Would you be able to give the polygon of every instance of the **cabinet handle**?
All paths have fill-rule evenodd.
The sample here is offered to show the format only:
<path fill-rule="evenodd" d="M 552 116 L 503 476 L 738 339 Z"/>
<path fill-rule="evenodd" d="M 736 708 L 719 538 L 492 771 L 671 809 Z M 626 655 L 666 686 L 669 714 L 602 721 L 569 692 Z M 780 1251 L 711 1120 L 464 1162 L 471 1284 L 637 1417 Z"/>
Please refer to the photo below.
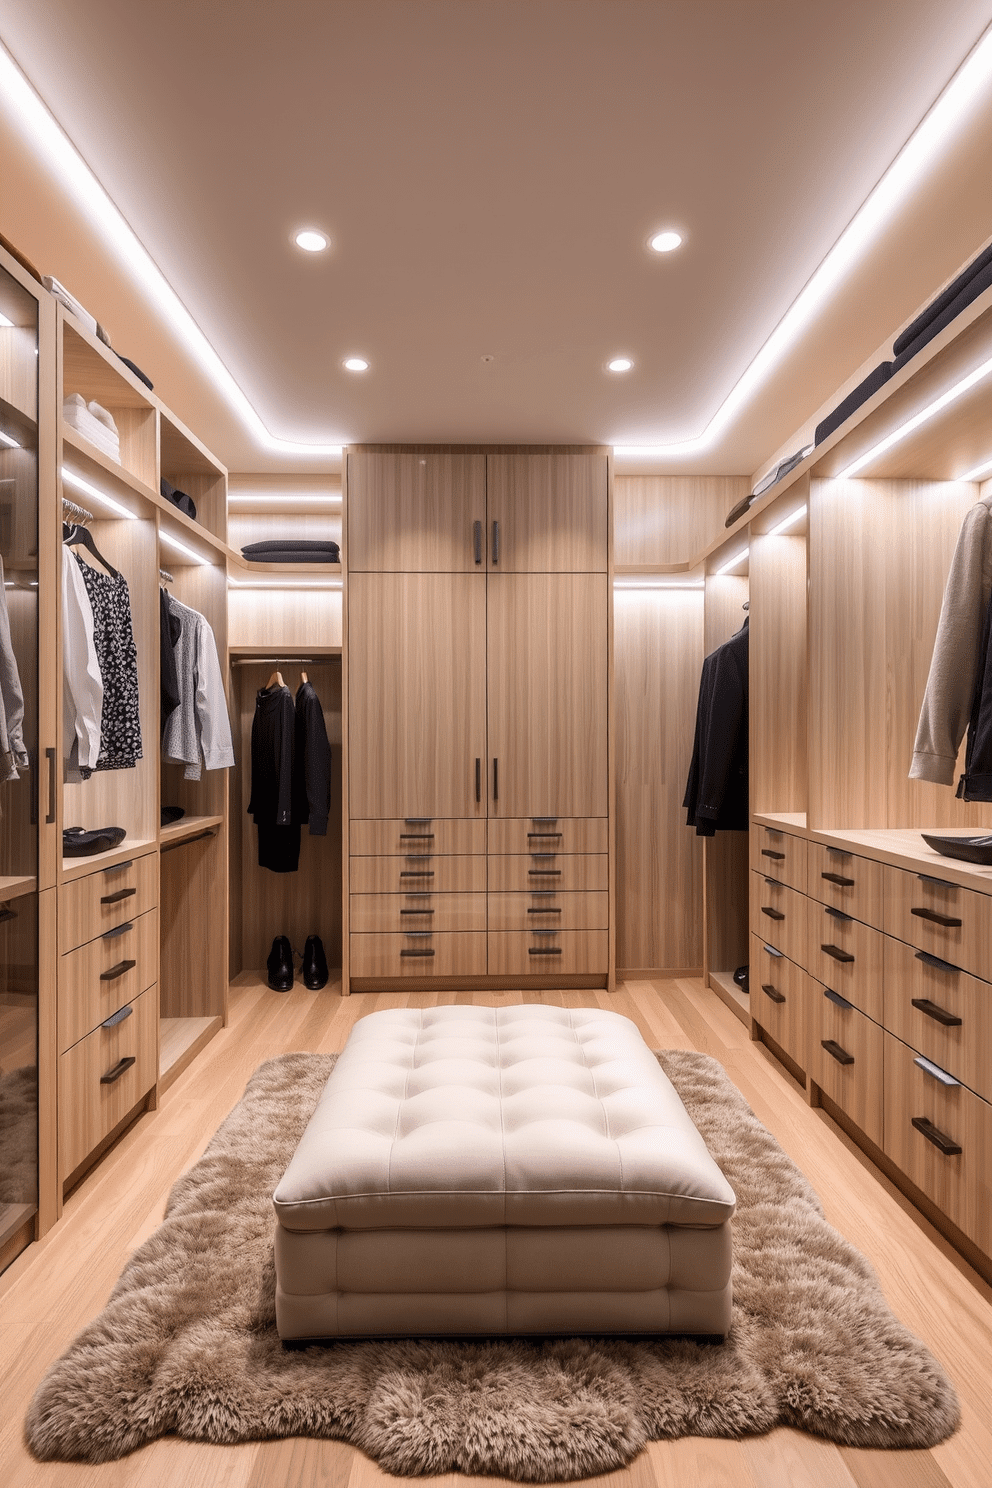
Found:
<path fill-rule="evenodd" d="M 537 948 L 528 948 L 528 954 L 531 956 L 561 956 L 563 952 L 560 947 Z"/>
<path fill-rule="evenodd" d="M 418 879 L 433 878 L 435 875 L 433 870 L 423 871 L 402 870 L 399 876 L 401 879 L 406 878 L 414 878 Z"/>
<path fill-rule="evenodd" d="M 924 964 L 935 969 L 956 974 L 960 974 L 961 969 L 929 953 L 922 951 L 915 952 L 915 958 Z"/>
<path fill-rule="evenodd" d="M 855 1005 L 831 989 L 825 987 L 824 992 L 825 998 L 835 1005 L 844 1010 L 854 1010 Z"/>
<path fill-rule="evenodd" d="M 498 801 L 498 759 L 494 756 L 493 763 L 493 798 L 494 802 Z"/>
<path fill-rule="evenodd" d="M 786 998 L 772 984 L 761 984 L 761 990 L 774 1002 L 778 1004 L 782 1004 L 786 1002 Z"/>
<path fill-rule="evenodd" d="M 784 957 L 784 953 L 771 946 L 766 943 L 763 943 L 763 949 L 771 956 L 777 959 L 781 959 Z"/>
<path fill-rule="evenodd" d="M 45 754 L 48 765 L 48 806 L 45 824 L 53 824 L 56 819 L 56 748 L 45 748 Z"/>
<path fill-rule="evenodd" d="M 527 839 L 561 839 L 564 834 L 560 831 L 544 831 L 536 832 L 532 831 L 527 833 Z"/>
<path fill-rule="evenodd" d="M 473 525 L 474 535 L 474 561 L 476 565 L 481 565 L 482 561 L 482 524 L 481 520 L 476 520 Z"/>
<path fill-rule="evenodd" d="M 130 1068 L 136 1063 L 136 1056 L 124 1056 L 100 1078 L 100 1084 L 113 1084 Z"/>
<path fill-rule="evenodd" d="M 408 840 L 423 841 L 434 840 L 435 834 L 431 832 L 425 833 L 420 833 L 406 832 L 400 834 L 400 841 Z"/>
<path fill-rule="evenodd" d="M 850 1054 L 834 1040 L 821 1040 L 821 1045 L 836 1061 L 842 1065 L 852 1065 L 855 1061 L 854 1056 Z"/>
<path fill-rule="evenodd" d="M 825 913 L 831 917 L 843 922 L 852 922 L 854 917 L 830 906 L 824 906 Z"/>
<path fill-rule="evenodd" d="M 112 928 L 101 935 L 100 938 L 107 940 L 119 937 L 133 930 L 134 926 L 134 922 L 125 922 L 120 925 Z"/>
<path fill-rule="evenodd" d="M 920 873 L 916 875 L 919 881 L 939 887 L 953 890 L 957 889 L 958 885 L 931 875 Z"/>
<path fill-rule="evenodd" d="M 764 881 L 766 885 L 777 887 L 786 887 L 782 882 L 771 877 L 765 876 Z"/>
<path fill-rule="evenodd" d="M 821 950 L 835 960 L 843 964 L 854 963 L 855 957 L 851 954 L 832 944 L 821 944 Z"/>
<path fill-rule="evenodd" d="M 433 934 L 433 930 L 425 930 L 421 931 L 403 931 L 404 935 L 408 938 L 416 938 L 420 939 L 427 938 L 431 938 Z"/>
<path fill-rule="evenodd" d="M 101 897 L 100 903 L 103 905 L 111 905 L 122 901 L 128 898 L 136 895 L 136 887 L 129 887 Z"/>
<path fill-rule="evenodd" d="M 134 866 L 134 860 L 126 860 L 106 867 L 101 871 L 105 874 L 121 872 Z"/>
<path fill-rule="evenodd" d="M 528 915 L 544 915 L 553 914 L 560 915 L 563 910 L 559 907 L 548 907 L 546 908 L 530 908 L 526 911 Z"/>
<path fill-rule="evenodd" d="M 556 825 L 558 818 L 555 816 L 542 817 L 544 816 L 532 816 L 531 820 L 534 825 Z"/>
<path fill-rule="evenodd" d="M 963 1150 L 961 1146 L 943 1133 L 926 1117 L 912 1117 L 911 1123 L 927 1140 L 945 1155 L 960 1155 Z"/>
<path fill-rule="evenodd" d="M 428 915 L 433 916 L 436 911 L 432 908 L 404 908 L 399 911 L 401 916 L 424 916 Z"/>
<path fill-rule="evenodd" d="M 915 1057 L 913 1062 L 921 1071 L 937 1081 L 946 1088 L 956 1088 L 960 1086 L 961 1082 L 933 1062 L 920 1055 Z"/>
<path fill-rule="evenodd" d="M 786 856 L 785 853 L 776 851 L 769 849 L 761 849 L 761 856 L 778 861 L 784 861 Z"/>
<path fill-rule="evenodd" d="M 947 916 L 927 908 L 911 907 L 912 915 L 946 928 L 958 928 L 962 926 L 962 920 L 959 918 Z"/>
<path fill-rule="evenodd" d="M 821 872 L 821 879 L 825 880 L 835 885 L 843 887 L 851 887 L 856 885 L 856 880 L 830 872 Z"/>
<path fill-rule="evenodd" d="M 435 956 L 435 949 L 401 949 L 400 954 L 401 958 L 413 957 L 416 958 L 431 958 Z"/>
<path fill-rule="evenodd" d="M 785 918 L 785 913 L 770 907 L 762 906 L 760 912 L 776 921 L 783 921 Z"/>
<path fill-rule="evenodd" d="M 429 817 L 421 817 L 411 818 L 404 818 L 404 824 L 410 826 L 417 825 L 421 826 L 425 825 L 429 825 L 433 818 Z"/>
<path fill-rule="evenodd" d="M 912 1005 L 933 1020 L 944 1026 L 962 1026 L 962 1019 L 944 1009 L 929 999 L 921 998 L 913 998 L 911 1001 Z"/>
<path fill-rule="evenodd" d="M 105 1029 L 109 1029 L 117 1026 L 133 1014 L 133 1008 L 129 1003 L 102 1023 L 101 1027 Z"/>
<path fill-rule="evenodd" d="M 99 978 L 102 982 L 106 982 L 117 980 L 136 965 L 136 960 L 132 959 L 125 959 L 101 974 Z"/>
<path fill-rule="evenodd" d="M 477 803 L 481 803 L 481 758 L 476 756 L 475 763 L 475 798 Z"/>
<path fill-rule="evenodd" d="M 499 558 L 499 525 L 498 520 L 494 520 L 492 526 L 493 530 L 492 537 L 492 561 L 494 565 L 498 564 Z"/>
<path fill-rule="evenodd" d="M 547 877 L 552 876 L 557 877 L 561 877 L 561 870 L 528 870 L 528 876 L 533 877 Z"/>

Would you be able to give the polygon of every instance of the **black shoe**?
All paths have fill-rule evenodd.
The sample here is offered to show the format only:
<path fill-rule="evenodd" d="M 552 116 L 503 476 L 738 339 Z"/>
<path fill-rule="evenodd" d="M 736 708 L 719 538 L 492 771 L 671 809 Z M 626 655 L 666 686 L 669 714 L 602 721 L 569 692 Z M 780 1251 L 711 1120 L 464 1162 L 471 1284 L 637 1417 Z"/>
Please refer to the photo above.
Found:
<path fill-rule="evenodd" d="M 294 981 L 294 967 L 292 947 L 288 938 L 284 936 L 277 936 L 274 940 L 267 961 L 267 982 L 269 987 L 280 992 L 292 990 Z"/>
<path fill-rule="evenodd" d="M 326 958 L 321 940 L 318 936 L 311 936 L 307 938 L 303 955 L 302 974 L 304 985 L 310 990 L 319 990 L 327 984 L 329 974 Z"/>

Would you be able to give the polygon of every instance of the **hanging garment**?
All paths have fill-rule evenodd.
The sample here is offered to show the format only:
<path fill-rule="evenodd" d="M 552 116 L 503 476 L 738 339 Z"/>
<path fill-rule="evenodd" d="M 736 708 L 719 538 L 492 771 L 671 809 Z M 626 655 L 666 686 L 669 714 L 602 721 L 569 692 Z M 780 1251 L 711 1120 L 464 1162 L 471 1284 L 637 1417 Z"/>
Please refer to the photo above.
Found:
<path fill-rule="evenodd" d="M 697 835 L 712 836 L 718 830 L 747 830 L 749 825 L 748 794 L 748 620 L 741 630 L 704 660 L 698 697 L 694 747 L 683 805 L 687 810 L 687 825 L 696 827 Z"/>
<path fill-rule="evenodd" d="M 213 630 L 203 615 L 178 601 L 171 595 L 166 595 L 170 613 L 180 624 L 180 634 L 175 649 L 179 703 L 166 721 L 162 742 L 163 758 L 166 762 L 185 764 L 184 779 L 200 780 L 202 768 L 210 770 L 232 767 L 235 761 L 228 709 Z"/>
<path fill-rule="evenodd" d="M 167 720 L 180 704 L 181 698 L 179 687 L 176 646 L 180 638 L 182 627 L 179 617 L 173 613 L 169 595 L 165 589 L 160 589 L 160 674 L 161 730 L 164 737 Z"/>
<path fill-rule="evenodd" d="M 292 822 L 299 826 L 308 825 L 310 836 L 326 836 L 330 804 L 331 751 L 327 736 L 323 708 L 311 683 L 303 682 L 296 695 L 295 712 L 295 737 L 292 779 Z"/>
<path fill-rule="evenodd" d="M 260 689 L 257 693 L 251 740 L 251 793 L 247 810 L 258 828 L 258 864 L 276 873 L 294 872 L 298 870 L 300 846 L 300 825 L 293 822 L 293 767 L 296 715 L 292 696 L 287 686 L 277 686 L 270 689 Z"/>
<path fill-rule="evenodd" d="M 23 738 L 24 699 L 11 637 L 2 560 L 0 558 L 0 783 L 19 778 L 19 770 L 27 768 L 29 761 Z"/>
<path fill-rule="evenodd" d="M 63 651 L 63 757 L 67 780 L 85 779 L 96 766 L 100 751 L 104 685 L 94 638 L 94 613 L 79 562 L 69 547 L 63 545 L 61 599 Z"/>
<path fill-rule="evenodd" d="M 967 739 L 965 769 L 957 788 L 957 797 L 968 801 L 992 802 L 992 653 L 992 600 L 986 608 L 980 650 L 980 654 Z"/>
<path fill-rule="evenodd" d="M 947 785 L 953 784 L 956 757 L 969 723 L 976 691 L 983 679 L 983 628 L 992 590 L 992 496 L 977 502 L 966 515 L 959 534 L 945 587 L 929 674 L 920 715 L 909 777 Z"/>
<path fill-rule="evenodd" d="M 74 554 L 74 560 L 81 572 L 93 614 L 95 648 L 103 683 L 99 754 L 95 768 L 100 771 L 133 768 L 142 755 L 136 646 L 134 641 L 128 585 L 123 576 L 103 574 Z"/>

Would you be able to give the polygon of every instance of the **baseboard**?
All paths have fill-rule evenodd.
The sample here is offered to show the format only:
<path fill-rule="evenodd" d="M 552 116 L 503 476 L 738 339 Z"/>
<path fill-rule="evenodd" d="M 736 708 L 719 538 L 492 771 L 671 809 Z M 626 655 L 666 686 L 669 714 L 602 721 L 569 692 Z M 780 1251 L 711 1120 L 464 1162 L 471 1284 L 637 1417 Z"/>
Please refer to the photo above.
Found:
<path fill-rule="evenodd" d="M 616 973 L 617 981 L 643 981 L 666 980 L 685 978 L 702 978 L 704 968 L 700 966 L 685 968 L 638 968 L 630 967 L 624 968 L 618 967 Z"/>

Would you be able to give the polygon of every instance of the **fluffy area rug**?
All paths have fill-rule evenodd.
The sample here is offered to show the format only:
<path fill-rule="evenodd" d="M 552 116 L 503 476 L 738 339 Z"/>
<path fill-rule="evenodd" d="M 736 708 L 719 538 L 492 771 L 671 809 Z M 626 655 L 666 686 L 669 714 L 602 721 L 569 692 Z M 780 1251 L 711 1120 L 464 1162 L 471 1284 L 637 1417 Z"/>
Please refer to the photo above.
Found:
<path fill-rule="evenodd" d="M 607 1472 L 629 1463 L 648 1440 L 691 1435 L 740 1438 L 784 1423 L 845 1445 L 924 1449 L 952 1434 L 960 1416 L 954 1390 L 934 1357 L 891 1315 L 871 1265 L 827 1223 L 815 1191 L 756 1118 L 715 1059 L 686 1051 L 658 1056 L 736 1194 L 733 1330 L 722 1346 L 679 1339 L 641 1340 L 362 1341 L 284 1351 L 275 1329 L 272 1193 L 295 1147 L 333 1064 L 333 1056 L 290 1054 L 261 1065 L 200 1161 L 174 1185 L 163 1224 L 129 1261 L 103 1313 L 81 1333 L 38 1388 L 26 1421 L 27 1443 L 42 1460 L 107 1462 L 165 1434 L 218 1444 L 297 1435 L 352 1442 L 392 1474 L 488 1473 L 528 1482 L 556 1482 Z"/>
<path fill-rule="evenodd" d="M 37 1202 L 38 1172 L 38 1116 L 37 1071 L 34 1066 L 22 1066 L 0 1075 L 0 1203 L 14 1205 L 31 1204 Z"/>

